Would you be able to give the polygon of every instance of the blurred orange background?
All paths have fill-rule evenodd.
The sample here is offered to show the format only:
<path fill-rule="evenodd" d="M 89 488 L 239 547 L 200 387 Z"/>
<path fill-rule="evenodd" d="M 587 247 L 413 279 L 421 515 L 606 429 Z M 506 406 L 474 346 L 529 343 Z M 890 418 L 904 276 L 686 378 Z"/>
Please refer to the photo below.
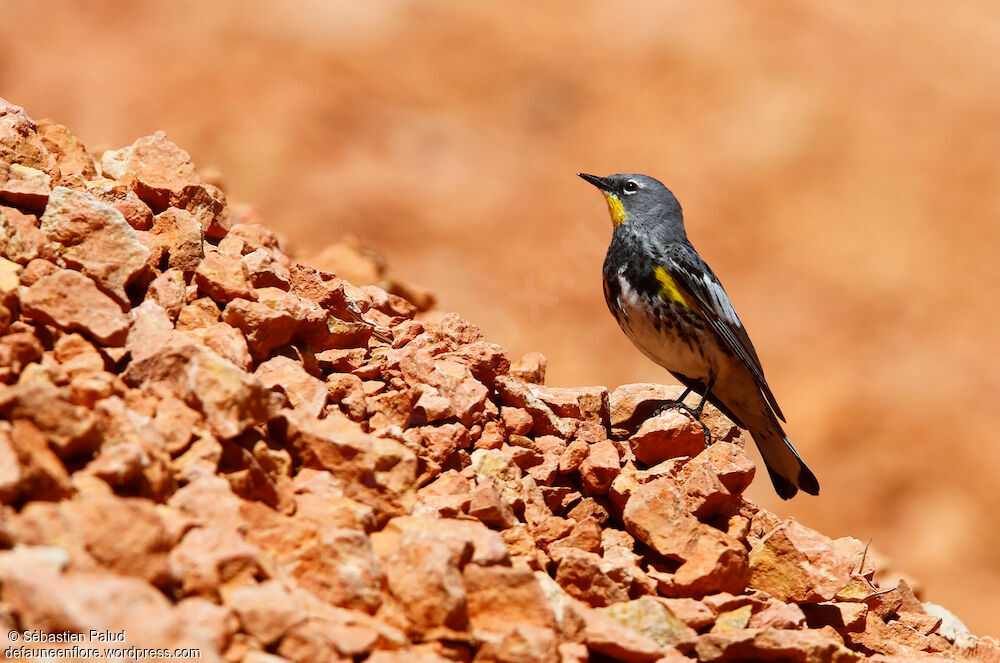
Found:
<path fill-rule="evenodd" d="M 1000 7 L 997 3 L 728 1 L 487 3 L 395 0 L 220 1 L 162 0 L 141 2 L 0 0 L 0 96 L 68 126 L 93 150 L 121 146 L 161 128 L 203 167 L 219 166 L 231 199 L 252 203 L 305 259 L 350 231 L 385 253 L 396 276 L 430 287 L 443 309 L 460 311 L 513 355 L 537 349 L 549 357 L 549 383 L 562 386 L 672 380 L 633 349 L 604 308 L 599 271 L 611 229 L 602 197 L 573 173 L 645 172 L 667 182 L 684 206 L 690 238 L 723 280 L 756 344 L 797 446 L 821 480 L 822 495 L 781 504 L 762 475 L 749 492 L 754 500 L 833 536 L 868 538 L 924 587 L 924 598 L 948 606 L 979 635 L 1000 635 L 1000 436 L 996 419 L 1000 384 L 1000 266 Z"/>

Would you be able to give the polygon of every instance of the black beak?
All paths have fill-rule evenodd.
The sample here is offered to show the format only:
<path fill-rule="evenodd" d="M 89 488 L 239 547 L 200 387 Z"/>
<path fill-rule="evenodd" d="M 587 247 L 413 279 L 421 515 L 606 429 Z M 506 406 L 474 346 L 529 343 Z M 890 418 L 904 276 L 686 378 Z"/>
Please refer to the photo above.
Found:
<path fill-rule="evenodd" d="M 606 192 L 611 190 L 611 184 L 604 178 L 584 173 L 577 173 L 578 176 L 601 190 Z"/>

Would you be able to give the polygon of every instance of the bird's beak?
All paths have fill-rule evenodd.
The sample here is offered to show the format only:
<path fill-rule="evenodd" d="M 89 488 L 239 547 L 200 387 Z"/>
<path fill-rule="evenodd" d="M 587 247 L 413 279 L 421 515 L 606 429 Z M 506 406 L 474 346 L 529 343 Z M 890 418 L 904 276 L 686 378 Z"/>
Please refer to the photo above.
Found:
<path fill-rule="evenodd" d="M 604 178 L 589 174 L 583 173 L 577 173 L 578 176 L 604 192 L 609 192 L 611 189 L 609 182 Z"/>

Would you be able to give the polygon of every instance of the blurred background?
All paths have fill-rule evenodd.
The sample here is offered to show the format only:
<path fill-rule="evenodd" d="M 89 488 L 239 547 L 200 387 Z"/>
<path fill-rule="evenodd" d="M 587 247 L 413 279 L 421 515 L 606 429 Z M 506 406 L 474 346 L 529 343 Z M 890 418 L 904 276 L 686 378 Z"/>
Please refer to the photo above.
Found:
<path fill-rule="evenodd" d="M 796 445 L 822 481 L 822 495 L 780 503 L 762 474 L 749 492 L 753 500 L 833 536 L 865 538 L 923 586 L 924 598 L 948 606 L 979 635 L 1000 635 L 1000 422 L 1000 308 L 1000 5 L 993 2 L 739 2 L 735 0 L 507 3 L 388 0 L 221 1 L 149 0 L 142 2 L 0 0 L 0 96 L 68 126 L 93 150 L 123 146 L 160 128 L 192 155 L 197 166 L 220 168 L 230 199 L 251 203 L 305 260 L 349 232 L 383 252 L 396 276 L 431 288 L 443 309 L 459 311 L 516 356 L 535 349 L 549 356 L 549 384 L 565 386 L 672 380 L 633 349 L 604 308 L 599 272 L 611 228 L 602 197 L 573 173 L 645 172 L 666 182 L 684 205 L 689 236 L 726 285 L 758 349 Z"/>

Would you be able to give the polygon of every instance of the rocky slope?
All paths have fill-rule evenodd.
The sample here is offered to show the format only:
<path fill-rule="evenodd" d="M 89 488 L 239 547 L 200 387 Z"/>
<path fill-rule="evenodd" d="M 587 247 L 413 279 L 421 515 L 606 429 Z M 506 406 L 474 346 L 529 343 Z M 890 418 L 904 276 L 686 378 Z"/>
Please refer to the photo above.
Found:
<path fill-rule="evenodd" d="M 759 507 L 741 496 L 755 473 L 739 430 L 715 412 L 706 416 L 717 442 L 705 449 L 699 425 L 683 410 L 649 416 L 657 401 L 677 392 L 659 385 L 557 389 L 544 386 L 545 358 L 533 353 L 515 362 L 458 315 L 423 313 L 431 299 L 417 289 L 386 278 L 384 267 L 348 244 L 326 253 L 336 272 L 367 275 L 379 285 L 360 285 L 287 257 L 275 235 L 198 174 L 185 153 L 160 133 L 94 159 L 63 125 L 33 121 L 19 108 L 0 100 L 0 495 L 0 616 L 17 658 L 68 643 L 38 642 L 41 633 L 119 633 L 118 646 L 145 649 L 197 649 L 206 660 L 247 661 L 685 661 L 765 660 L 824 661 L 1000 658 L 996 641 L 973 637 L 947 610 L 920 600 L 906 580 L 886 584 L 862 541 L 830 538 Z"/>

